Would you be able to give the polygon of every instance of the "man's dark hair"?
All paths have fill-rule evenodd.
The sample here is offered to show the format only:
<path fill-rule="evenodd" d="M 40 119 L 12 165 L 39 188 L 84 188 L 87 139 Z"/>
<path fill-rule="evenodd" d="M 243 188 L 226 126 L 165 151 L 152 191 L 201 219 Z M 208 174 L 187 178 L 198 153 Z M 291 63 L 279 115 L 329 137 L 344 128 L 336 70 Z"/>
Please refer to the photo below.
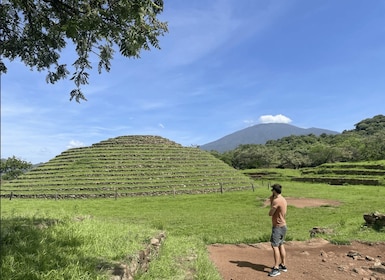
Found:
<path fill-rule="evenodd" d="M 281 194 L 282 190 L 282 186 L 279 184 L 274 184 L 272 187 L 272 192 L 274 190 L 275 191 L 279 194 Z"/>

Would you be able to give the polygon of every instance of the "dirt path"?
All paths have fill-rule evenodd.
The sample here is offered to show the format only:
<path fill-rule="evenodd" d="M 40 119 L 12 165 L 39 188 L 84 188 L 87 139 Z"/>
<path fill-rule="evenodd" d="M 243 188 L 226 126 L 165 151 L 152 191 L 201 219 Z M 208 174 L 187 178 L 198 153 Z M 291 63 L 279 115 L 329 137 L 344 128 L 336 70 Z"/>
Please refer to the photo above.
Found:
<path fill-rule="evenodd" d="M 287 262 L 288 272 L 281 272 L 277 279 L 289 279 L 294 280 L 307 279 L 341 280 L 345 279 L 370 280 L 385 280 L 385 243 L 363 244 L 365 243 L 354 242 L 350 245 L 334 245 L 322 239 L 314 238 L 306 242 L 291 241 L 286 243 L 286 249 L 288 258 Z M 260 243 L 256 244 L 226 245 L 221 244 L 208 246 L 210 257 L 224 280 L 236 280 L 269 279 L 268 274 L 273 263 L 273 253 L 269 243 Z M 300 207 L 315 207 L 323 205 L 338 205 L 337 201 L 299 199 L 287 198 L 288 203 Z"/>

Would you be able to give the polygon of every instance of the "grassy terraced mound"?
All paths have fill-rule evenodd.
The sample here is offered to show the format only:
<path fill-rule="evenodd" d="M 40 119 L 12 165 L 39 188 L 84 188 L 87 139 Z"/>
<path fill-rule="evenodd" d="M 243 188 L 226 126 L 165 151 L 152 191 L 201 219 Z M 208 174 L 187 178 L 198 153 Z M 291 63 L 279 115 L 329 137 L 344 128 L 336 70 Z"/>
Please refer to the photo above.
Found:
<path fill-rule="evenodd" d="M 324 164 L 314 168 L 307 168 L 301 169 L 301 177 L 292 178 L 292 180 L 304 182 L 327 183 L 331 185 L 385 185 L 385 161 L 375 161 L 377 162 L 347 163 L 332 163 Z"/>
<path fill-rule="evenodd" d="M 88 147 L 69 149 L 42 165 L 11 181 L 3 181 L 1 187 L 1 197 L 36 198 L 88 198 L 151 195 L 160 195 L 190 193 L 202 193 L 237 190 L 252 188 L 253 181 L 243 174 L 229 166 L 209 153 L 193 147 L 184 147 L 167 139 L 157 136 L 121 136 L 96 143 Z"/>

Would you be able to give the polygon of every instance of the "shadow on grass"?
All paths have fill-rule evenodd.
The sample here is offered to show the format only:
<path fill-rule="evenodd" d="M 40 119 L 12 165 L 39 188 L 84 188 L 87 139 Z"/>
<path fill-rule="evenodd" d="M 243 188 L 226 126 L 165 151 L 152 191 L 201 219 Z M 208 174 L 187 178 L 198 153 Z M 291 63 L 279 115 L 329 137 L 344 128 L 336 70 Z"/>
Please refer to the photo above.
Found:
<path fill-rule="evenodd" d="M 377 222 L 378 223 L 369 224 L 365 223 L 361 225 L 361 228 L 370 228 L 378 232 L 385 232 L 385 224 Z"/>
<path fill-rule="evenodd" d="M 385 225 L 381 224 L 374 224 L 372 227 L 375 231 L 380 232 L 385 232 Z"/>
<path fill-rule="evenodd" d="M 82 252 L 81 247 L 84 242 L 84 238 L 77 236 L 76 232 L 67 229 L 67 225 L 75 222 L 50 219 L 18 218 L 5 218 L 1 220 L 1 233 L 0 240 L 1 250 L 0 254 L 1 258 L 1 279 L 96 279 L 100 275 L 97 270 L 100 259 L 87 256 Z"/>

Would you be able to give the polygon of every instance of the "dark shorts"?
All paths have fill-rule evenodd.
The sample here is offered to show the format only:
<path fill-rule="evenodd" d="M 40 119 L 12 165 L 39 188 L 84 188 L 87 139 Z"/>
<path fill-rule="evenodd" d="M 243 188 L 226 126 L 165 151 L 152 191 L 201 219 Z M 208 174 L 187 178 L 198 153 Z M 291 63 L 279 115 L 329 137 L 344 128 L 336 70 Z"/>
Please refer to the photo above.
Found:
<path fill-rule="evenodd" d="M 272 228 L 272 232 L 270 240 L 271 244 L 273 247 L 277 247 L 283 244 L 285 240 L 285 236 L 287 231 L 287 227 L 285 226 L 281 227 L 274 227 Z"/>

